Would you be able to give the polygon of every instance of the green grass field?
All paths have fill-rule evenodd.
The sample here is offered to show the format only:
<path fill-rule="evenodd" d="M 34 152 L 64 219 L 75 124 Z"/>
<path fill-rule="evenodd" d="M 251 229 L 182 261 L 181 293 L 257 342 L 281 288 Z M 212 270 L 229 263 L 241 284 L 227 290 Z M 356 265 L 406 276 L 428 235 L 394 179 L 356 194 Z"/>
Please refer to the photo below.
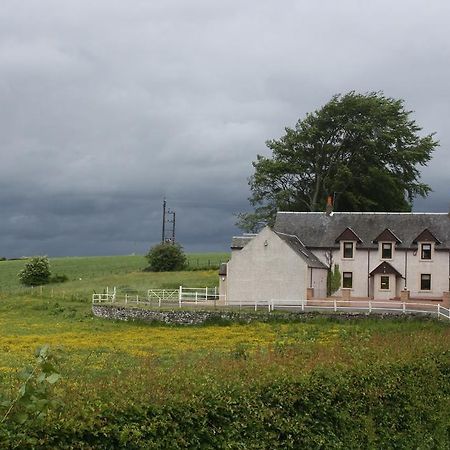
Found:
<path fill-rule="evenodd" d="M 45 286 L 46 290 L 52 289 L 56 292 L 64 291 L 71 292 L 86 292 L 94 290 L 100 291 L 107 286 L 115 286 L 131 284 L 135 287 L 144 289 L 152 287 L 177 287 L 171 277 L 167 279 L 162 275 L 151 274 L 143 271 L 147 264 L 146 259 L 141 255 L 127 256 L 76 257 L 50 258 L 51 274 L 64 274 L 68 276 L 69 282 L 61 284 Z M 16 291 L 22 288 L 17 277 L 18 272 L 23 268 L 26 262 L 25 260 L 15 260 L 13 261 L 0 261 L 0 292 L 9 292 Z M 189 269 L 195 271 L 202 268 L 207 270 L 211 267 L 215 268 L 222 262 L 228 261 L 229 253 L 191 253 L 187 255 Z M 200 282 L 202 278 L 197 277 L 194 273 L 188 277 L 188 282 Z M 208 287 L 212 282 L 208 277 Z"/>
<path fill-rule="evenodd" d="M 217 286 L 217 269 L 166 273 L 141 272 L 146 263 L 141 256 L 88 258 L 59 258 L 51 260 L 53 271 L 67 274 L 71 281 L 34 290 L 20 288 L 15 277 L 23 262 L 0 262 L 0 447 L 11 448 L 281 448 L 443 448 L 447 446 L 450 404 L 450 328 L 448 323 L 430 319 L 403 318 L 350 320 L 317 316 L 292 323 L 277 322 L 186 327 L 109 321 L 91 315 L 91 292 L 108 286 L 145 292 L 149 287 Z M 50 407 L 45 416 L 29 416 L 21 423 L 27 404 L 18 404 L 2 423 L 10 401 L 16 397 L 21 385 L 20 370 L 27 365 L 35 366 L 34 349 L 45 344 L 60 355 L 58 370 L 63 378 L 49 388 L 46 395 L 63 403 L 63 407 Z M 190 255 L 192 260 L 225 259 L 227 255 Z"/>

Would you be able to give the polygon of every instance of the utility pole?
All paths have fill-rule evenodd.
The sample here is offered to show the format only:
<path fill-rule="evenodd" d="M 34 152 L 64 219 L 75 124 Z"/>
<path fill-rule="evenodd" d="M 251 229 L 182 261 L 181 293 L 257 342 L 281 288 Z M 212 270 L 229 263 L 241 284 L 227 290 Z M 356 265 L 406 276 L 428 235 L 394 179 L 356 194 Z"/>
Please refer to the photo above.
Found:
<path fill-rule="evenodd" d="M 166 214 L 166 200 L 164 197 L 163 204 L 163 208 L 162 225 L 162 238 L 161 243 L 164 243 L 165 241 L 165 232 Z"/>
<path fill-rule="evenodd" d="M 162 236 L 161 243 L 163 244 L 169 241 L 173 244 L 175 243 L 175 236 L 176 216 L 175 211 L 171 211 L 170 209 L 167 209 L 167 203 L 165 198 L 164 197 L 163 203 L 163 207 L 162 228 Z M 172 225 L 172 234 L 171 238 L 166 238 L 166 223 L 171 223 Z M 167 216 L 171 214 L 172 218 L 173 219 L 168 219 Z"/>
<path fill-rule="evenodd" d="M 167 221 L 172 224 L 172 235 L 171 240 L 172 244 L 175 244 L 175 232 L 176 216 L 175 211 L 168 210 L 168 214 L 172 215 L 172 219 Z"/>

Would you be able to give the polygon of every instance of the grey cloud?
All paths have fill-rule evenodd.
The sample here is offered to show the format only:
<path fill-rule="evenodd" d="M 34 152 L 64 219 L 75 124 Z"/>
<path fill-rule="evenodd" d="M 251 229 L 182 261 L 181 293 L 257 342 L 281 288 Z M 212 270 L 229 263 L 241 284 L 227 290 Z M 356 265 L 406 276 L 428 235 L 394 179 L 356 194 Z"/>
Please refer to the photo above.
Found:
<path fill-rule="evenodd" d="M 264 141 L 281 136 L 285 126 L 291 126 L 308 112 L 318 108 L 337 92 L 382 90 L 387 95 L 404 99 L 424 133 L 436 131 L 441 146 L 429 166 L 423 170 L 423 179 L 435 188 L 428 200 L 416 200 L 416 209 L 437 211 L 449 208 L 448 176 L 450 135 L 446 122 L 450 112 L 448 15 L 450 7 L 444 0 L 426 4 L 419 0 L 363 2 L 357 0 L 309 2 L 263 0 L 216 2 L 203 0 L 158 2 L 103 0 L 92 3 L 70 1 L 44 0 L 21 3 L 5 0 L 0 8 L 0 255 L 13 256 L 36 253 L 63 254 L 105 254 L 142 252 L 160 239 L 161 201 L 165 194 L 171 207 L 178 211 L 178 237 L 188 250 L 227 249 L 230 236 L 235 233 L 233 212 L 249 209 L 247 180 L 257 153 L 267 154 Z"/>

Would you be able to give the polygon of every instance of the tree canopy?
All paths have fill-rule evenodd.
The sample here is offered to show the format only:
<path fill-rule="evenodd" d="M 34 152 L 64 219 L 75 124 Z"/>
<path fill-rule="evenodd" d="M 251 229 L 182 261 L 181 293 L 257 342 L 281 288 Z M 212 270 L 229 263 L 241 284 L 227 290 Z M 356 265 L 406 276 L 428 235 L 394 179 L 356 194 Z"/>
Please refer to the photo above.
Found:
<path fill-rule="evenodd" d="M 186 256 L 182 247 L 178 244 L 167 243 L 163 243 L 154 246 L 151 248 L 146 256 L 149 264 L 149 270 L 154 272 L 171 271 L 182 270 L 186 265 Z"/>
<path fill-rule="evenodd" d="M 51 274 L 50 270 L 49 261 L 47 256 L 36 256 L 26 263 L 24 268 L 19 272 L 18 276 L 21 283 L 28 286 L 37 286 L 49 283 Z"/>
<path fill-rule="evenodd" d="M 334 198 L 334 211 L 410 211 L 414 197 L 420 196 L 425 197 L 431 190 L 430 186 L 421 182 L 418 166 L 425 166 L 438 144 L 433 135 L 420 136 L 421 128 L 410 118 L 411 112 L 404 109 L 404 100 L 389 98 L 378 92 L 363 94 L 351 92 L 344 95 L 335 95 L 326 105 L 297 122 L 294 128 L 285 127 L 285 135 L 280 138 L 267 141 L 266 145 L 272 152 L 271 158 L 259 155 L 253 163 L 256 172 L 248 179 L 252 194 L 249 200 L 256 210 L 252 213 L 240 214 L 238 225 L 248 231 L 254 231 L 259 221 L 272 222 L 277 211 L 324 211 L 328 195 Z"/>

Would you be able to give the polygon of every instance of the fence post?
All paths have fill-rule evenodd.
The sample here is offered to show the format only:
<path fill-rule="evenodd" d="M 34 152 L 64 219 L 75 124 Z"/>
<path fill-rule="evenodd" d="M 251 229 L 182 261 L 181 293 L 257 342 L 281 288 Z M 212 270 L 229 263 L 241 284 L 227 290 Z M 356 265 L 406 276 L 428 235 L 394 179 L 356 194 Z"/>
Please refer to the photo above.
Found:
<path fill-rule="evenodd" d="M 196 290 L 195 292 L 195 304 L 197 304 L 198 297 L 198 293 Z"/>
<path fill-rule="evenodd" d="M 368 301 L 369 309 L 369 313 L 373 312 L 372 311 L 372 307 L 371 300 Z"/>
<path fill-rule="evenodd" d="M 440 310 L 440 305 L 438 302 L 437 307 L 437 317 L 440 318 L 440 313 L 441 315 Z"/>
<path fill-rule="evenodd" d="M 255 300 L 255 311 L 257 311 L 257 300 Z"/>
<path fill-rule="evenodd" d="M 336 298 L 334 298 L 334 312 L 337 312 L 337 309 Z"/>
<path fill-rule="evenodd" d="M 303 313 L 304 311 L 305 305 L 304 304 L 304 300 L 302 297 L 301 304 L 301 309 Z"/>
<path fill-rule="evenodd" d="M 402 304 L 402 307 L 403 313 L 406 313 L 406 305 L 404 301 Z"/>
<path fill-rule="evenodd" d="M 182 292 L 182 286 L 180 286 L 179 289 L 179 299 L 180 305 L 181 307 Z"/>
<path fill-rule="evenodd" d="M 205 287 L 205 299 L 207 302 L 208 298 L 208 287 Z"/>
<path fill-rule="evenodd" d="M 128 294 L 125 294 L 125 304 L 129 303 L 128 302 Z"/>

